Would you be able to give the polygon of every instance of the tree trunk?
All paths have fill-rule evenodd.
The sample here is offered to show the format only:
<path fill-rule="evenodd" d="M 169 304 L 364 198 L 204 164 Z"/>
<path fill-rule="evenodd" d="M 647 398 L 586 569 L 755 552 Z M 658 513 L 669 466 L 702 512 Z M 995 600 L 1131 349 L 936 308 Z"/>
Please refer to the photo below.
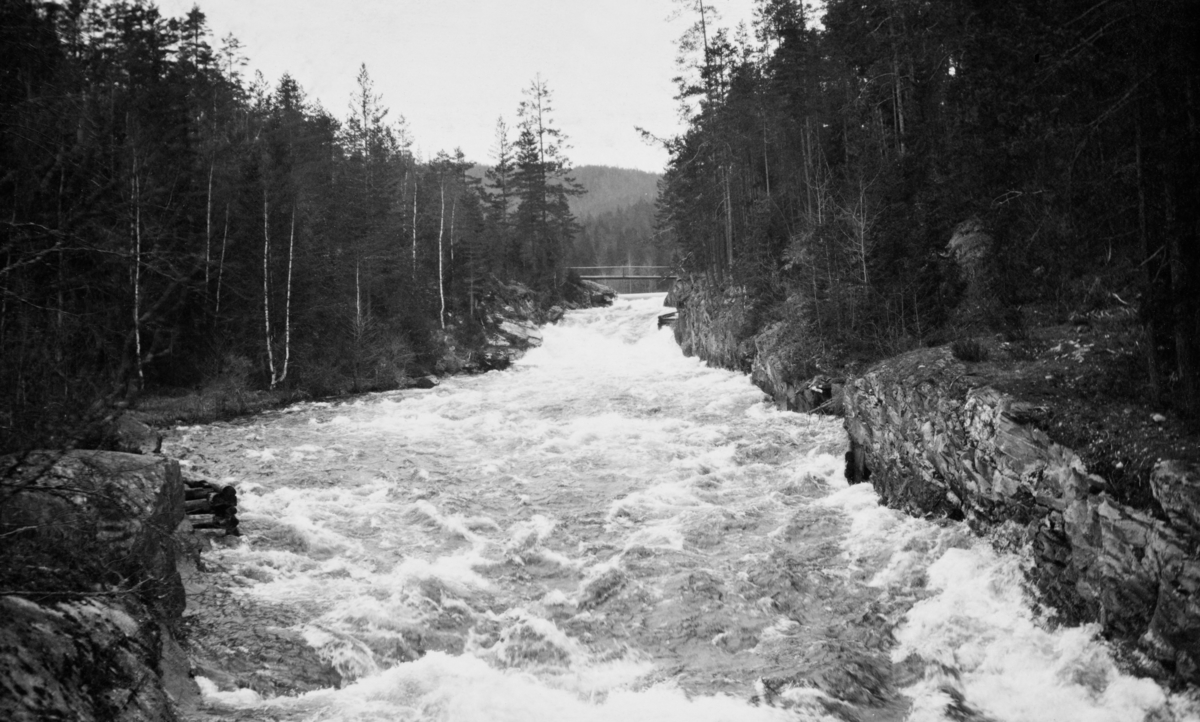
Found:
<path fill-rule="evenodd" d="M 295 223 L 296 209 L 293 205 L 290 229 L 288 256 L 288 266 L 286 284 L 285 307 L 284 354 L 281 372 L 277 381 L 273 382 L 273 386 L 277 383 L 282 383 L 287 378 L 290 356 L 290 312 L 292 296 L 292 284 L 294 260 Z"/>
<path fill-rule="evenodd" d="M 733 252 L 733 233 L 732 204 L 730 186 L 730 167 L 726 166 L 724 174 L 724 194 L 726 214 L 725 221 L 725 245 L 726 265 L 729 270 L 732 271 L 734 259 Z"/>
<path fill-rule="evenodd" d="M 142 246 L 140 216 L 140 180 L 138 176 L 139 171 L 135 154 L 133 165 L 132 192 L 134 204 L 134 225 L 133 284 L 133 314 L 135 350 L 135 362 L 137 391 L 141 389 L 144 379 L 142 360 L 141 316 L 141 286 L 140 281 L 142 257 Z"/>
<path fill-rule="evenodd" d="M 229 207 L 227 203 L 225 211 L 225 220 L 217 274 L 217 284 L 215 294 L 214 321 L 215 326 L 219 318 L 221 302 L 221 295 L 226 253 L 229 223 Z"/>
<path fill-rule="evenodd" d="M 215 164 L 215 160 L 210 162 L 210 171 L 208 175 L 206 206 L 206 228 L 204 286 L 204 291 L 206 298 L 209 291 L 210 283 L 211 245 L 212 235 L 211 231 L 212 219 L 212 199 L 213 177 Z"/>
<path fill-rule="evenodd" d="M 440 208 L 438 242 L 438 273 L 439 309 L 439 323 L 441 328 L 445 330 L 445 301 L 444 284 L 443 261 L 444 257 L 443 246 L 443 235 L 445 223 L 445 185 L 443 180 L 440 185 Z"/>
<path fill-rule="evenodd" d="M 265 342 L 268 360 L 270 384 L 273 389 L 276 380 L 276 369 L 274 358 L 271 335 L 269 285 L 269 254 L 270 248 L 269 225 L 269 210 L 267 186 L 264 179 L 263 194 L 263 237 L 264 241 L 263 250 L 263 298 Z"/>
<path fill-rule="evenodd" d="M 415 289 L 417 264 L 417 201 L 418 185 L 416 176 L 414 173 L 413 205 L 412 228 L 411 267 L 411 274 Z"/>
<path fill-rule="evenodd" d="M 1135 158 L 1138 205 L 1138 231 L 1147 283 L 1147 291 L 1141 310 L 1147 333 L 1146 355 L 1148 378 L 1153 402 L 1158 403 L 1163 395 L 1163 385 L 1158 344 L 1160 321 L 1158 317 L 1157 290 L 1157 264 L 1153 261 L 1158 252 L 1154 248 L 1149 230 L 1143 132 L 1141 113 L 1141 103 L 1135 103 L 1133 111 L 1135 123 Z"/>
<path fill-rule="evenodd" d="M 1175 344 L 1176 368 L 1180 382 L 1179 402 L 1186 414 L 1193 415 L 1197 409 L 1196 368 L 1193 347 L 1193 339 L 1190 330 L 1188 282 L 1186 264 L 1181 239 L 1182 229 L 1178 228 L 1174 180 L 1167 177 L 1164 181 L 1164 204 L 1168 257 L 1171 285 L 1170 297 L 1171 319 Z"/>

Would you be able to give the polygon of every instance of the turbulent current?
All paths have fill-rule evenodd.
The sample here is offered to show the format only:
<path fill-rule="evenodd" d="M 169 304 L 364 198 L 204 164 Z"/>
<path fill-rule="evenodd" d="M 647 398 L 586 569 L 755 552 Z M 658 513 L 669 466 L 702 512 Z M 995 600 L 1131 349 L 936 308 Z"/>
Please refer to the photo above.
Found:
<path fill-rule="evenodd" d="M 235 600 L 285 610 L 287 630 L 340 672 L 341 685 L 273 697 L 200 677 L 203 699 L 194 719 L 503 721 L 930 720 L 1158 721 L 1198 719 L 1194 702 L 1122 673 L 1094 628 L 1052 628 L 1023 588 L 1021 557 L 999 554 L 959 523 L 921 521 L 880 506 L 870 485 L 847 486 L 842 475 L 845 442 L 840 420 L 776 411 L 746 377 L 683 357 L 668 330 L 655 327 L 663 296 L 622 297 L 613 307 L 574 312 L 545 331 L 545 343 L 507 371 L 446 379 L 438 388 L 369 395 L 344 403 L 307 403 L 234 424 L 180 428 L 168 448 L 196 473 L 237 485 L 243 538 L 205 554 Z"/>

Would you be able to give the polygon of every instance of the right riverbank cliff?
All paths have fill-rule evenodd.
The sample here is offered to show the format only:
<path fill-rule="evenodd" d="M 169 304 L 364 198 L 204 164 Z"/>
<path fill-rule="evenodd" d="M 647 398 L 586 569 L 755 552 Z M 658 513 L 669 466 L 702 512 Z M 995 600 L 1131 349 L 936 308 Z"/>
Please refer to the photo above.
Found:
<path fill-rule="evenodd" d="M 667 301 L 679 310 L 673 329 L 683 351 L 715 365 L 745 372 L 783 409 L 842 414 L 849 438 L 846 473 L 850 483 L 871 482 L 883 503 L 914 515 L 964 520 L 999 548 L 1022 550 L 1031 560 L 1027 576 L 1035 595 L 1048 609 L 1050 623 L 1098 623 L 1133 670 L 1179 686 L 1200 684 L 1200 464 L 1193 425 L 1118 391 L 1131 359 L 1126 334 L 1136 324 L 1120 316 L 1027 329 L 1017 342 L 982 334 L 944 346 L 922 347 L 869 364 L 850 361 L 829 369 L 814 364 L 799 323 L 785 317 L 762 322 L 744 290 L 701 279 L 682 279 Z"/>

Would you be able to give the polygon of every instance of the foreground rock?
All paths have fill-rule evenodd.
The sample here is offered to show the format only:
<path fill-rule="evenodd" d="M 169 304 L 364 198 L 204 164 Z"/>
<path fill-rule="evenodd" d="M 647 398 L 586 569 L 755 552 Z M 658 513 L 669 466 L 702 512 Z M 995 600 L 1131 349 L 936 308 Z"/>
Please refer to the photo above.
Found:
<path fill-rule="evenodd" d="M 53 720 L 94 720 L 130 722 L 159 722 L 176 719 L 175 707 L 164 683 L 164 657 L 168 668 L 180 658 L 163 654 L 163 633 L 136 600 L 116 598 L 92 599 L 47 605 L 16 596 L 0 597 L 0 612 L 5 620 L 0 629 L 0 718 L 14 722 Z M 175 682 L 186 682 L 186 675 Z"/>
<path fill-rule="evenodd" d="M 1200 683 L 1200 517 L 1198 507 L 1200 467 L 1162 460 L 1153 472 L 1153 489 L 1162 509 L 1136 509 L 1115 500 L 1104 478 L 1089 473 L 1075 452 L 1054 442 L 1036 423 L 1044 411 L 980 382 L 944 348 L 917 350 L 878 364 L 861 377 L 848 382 L 845 389 L 846 425 L 852 445 L 847 474 L 855 481 L 870 480 L 886 504 L 917 514 L 966 519 L 977 531 L 996 534 L 1031 546 L 1035 563 L 1031 576 L 1054 607 L 1069 621 L 1098 620 L 1108 634 L 1133 644 L 1152 661 L 1147 671 L 1193 684 Z"/>
<path fill-rule="evenodd" d="M 186 704 L 197 691 L 188 677 L 188 664 L 172 635 L 184 606 L 184 590 L 175 563 L 174 530 L 184 517 L 184 496 L 177 463 L 163 458 L 114 452 L 44 452 L 0 458 L 0 553 L 4 553 L 7 594 L 0 601 L 5 622 L 0 631 L 0 718 L 16 720 L 173 720 L 177 704 Z"/>

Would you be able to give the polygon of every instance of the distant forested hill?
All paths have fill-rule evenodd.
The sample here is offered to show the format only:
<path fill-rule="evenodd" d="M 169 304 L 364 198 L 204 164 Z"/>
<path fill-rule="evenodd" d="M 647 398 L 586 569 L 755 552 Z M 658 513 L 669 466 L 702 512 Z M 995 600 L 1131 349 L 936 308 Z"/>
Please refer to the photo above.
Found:
<path fill-rule="evenodd" d="M 569 199 L 569 206 L 580 227 L 566 261 L 572 266 L 631 265 L 670 265 L 673 249 L 653 242 L 653 228 L 660 175 L 638 170 L 596 165 L 572 168 L 570 175 L 587 192 Z M 467 171 L 468 176 L 484 180 L 489 167 L 478 164 Z"/>
<path fill-rule="evenodd" d="M 608 211 L 613 211 L 632 205 L 640 200 L 648 201 L 652 206 L 658 194 L 657 185 L 661 175 L 637 170 L 606 166 L 590 165 L 573 168 L 570 174 L 588 193 L 570 199 L 570 209 L 579 219 L 588 214 L 595 215 Z"/>
<path fill-rule="evenodd" d="M 570 199 L 571 209 L 582 228 L 575 238 L 569 258 L 570 265 L 583 266 L 624 265 L 666 265 L 670 263 L 671 249 L 653 243 L 653 228 L 659 175 L 642 171 L 604 166 L 583 166 L 573 169 L 572 176 L 588 193 Z"/>

